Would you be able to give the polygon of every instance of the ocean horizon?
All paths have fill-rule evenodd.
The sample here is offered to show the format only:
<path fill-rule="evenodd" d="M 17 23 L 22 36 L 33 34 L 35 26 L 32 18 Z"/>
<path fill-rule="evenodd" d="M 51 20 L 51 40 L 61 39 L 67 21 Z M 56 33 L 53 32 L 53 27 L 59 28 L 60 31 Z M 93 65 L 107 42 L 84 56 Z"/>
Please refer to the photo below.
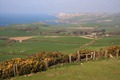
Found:
<path fill-rule="evenodd" d="M 52 21 L 57 19 L 58 18 L 52 15 L 43 14 L 37 15 L 7 15 L 9 14 L 2 15 L 4 14 L 0 15 L 0 26 L 6 26 L 14 24 L 27 24 L 37 22 L 41 22 L 50 24 L 54 24 L 56 23 Z"/>

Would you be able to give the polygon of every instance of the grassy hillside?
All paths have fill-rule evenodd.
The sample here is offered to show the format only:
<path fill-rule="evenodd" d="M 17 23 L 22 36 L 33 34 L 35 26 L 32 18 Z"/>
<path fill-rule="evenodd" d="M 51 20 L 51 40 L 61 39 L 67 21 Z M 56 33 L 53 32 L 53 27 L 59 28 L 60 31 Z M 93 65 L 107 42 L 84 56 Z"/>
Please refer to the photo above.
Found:
<path fill-rule="evenodd" d="M 68 24 L 74 23 L 72 24 L 76 23 L 74 24 L 79 24 L 83 26 L 93 26 L 93 27 L 97 26 L 108 27 L 112 27 L 116 25 L 120 25 L 119 20 L 120 22 L 120 13 L 114 14 L 99 14 L 95 13 L 97 14 L 86 14 L 78 16 L 71 17 L 69 18 L 57 20 L 64 23 L 70 23 Z"/>
<path fill-rule="evenodd" d="M 11 53 L 26 54 L 31 54 L 41 51 L 61 51 L 68 50 L 68 51 L 72 49 L 78 48 L 84 44 L 91 41 L 92 40 L 78 37 L 64 37 L 52 38 L 46 37 L 48 38 L 44 37 L 38 37 L 31 39 L 32 40 L 24 41 L 21 43 L 14 43 L 9 46 L 1 48 L 3 49 L 1 50 L 0 51 L 1 52 Z"/>
<path fill-rule="evenodd" d="M 58 51 L 63 53 L 64 54 L 68 54 L 76 52 L 79 48 L 81 46 L 93 40 L 89 39 L 87 39 L 79 37 L 64 37 L 66 36 L 62 37 L 46 37 L 42 36 L 40 37 L 35 37 L 32 39 L 25 41 L 24 41 L 21 43 L 17 42 L 13 43 L 10 45 L 1 47 L 0 52 L 2 55 L 0 55 L 0 59 L 1 57 L 0 61 L 1 61 L 12 58 L 16 57 L 20 57 L 21 59 L 22 55 L 24 57 L 25 55 L 24 54 L 30 55 L 36 53 L 40 52 L 41 51 L 51 52 L 52 51 Z M 13 55 L 8 56 L 10 55 L 8 54 L 16 54 L 15 56 Z M 3 56 L 3 54 L 7 54 L 5 55 Z"/>
<path fill-rule="evenodd" d="M 120 46 L 120 37 L 119 36 L 117 37 L 108 37 L 102 38 L 98 40 L 94 43 L 93 44 L 86 47 L 84 48 L 86 49 L 99 50 L 100 48 L 104 48 L 104 47 L 117 45 Z"/>
<path fill-rule="evenodd" d="M 44 72 L 41 72 L 39 73 L 26 76 L 22 76 L 13 78 L 13 80 L 49 80 L 47 79 L 52 80 L 119 80 L 120 78 L 119 73 L 120 75 L 120 60 L 114 60 L 116 61 L 110 60 L 105 60 L 103 61 L 99 61 L 84 63 L 82 65 L 79 63 L 74 63 L 62 65 L 59 65 L 48 70 Z"/>
<path fill-rule="evenodd" d="M 18 57 L 22 57 L 20 56 L 24 57 L 25 56 L 24 54 L 30 55 L 36 53 L 40 52 L 41 51 L 51 52 L 52 51 L 58 51 L 63 53 L 64 54 L 70 54 L 74 53 L 78 50 L 83 49 L 98 50 L 105 47 L 110 46 L 116 45 L 120 45 L 120 37 L 116 37 L 102 38 L 98 40 L 97 40 L 93 43 L 84 47 L 80 48 L 82 46 L 86 44 L 87 43 L 89 43 L 93 40 L 91 39 L 87 39 L 79 37 L 67 37 L 63 36 L 65 37 L 48 36 L 50 37 L 46 36 L 40 36 L 42 37 L 38 36 L 40 37 L 35 37 L 29 40 L 25 41 L 21 42 L 23 43 L 16 42 L 11 44 L 12 45 L 5 46 L 1 46 L 0 49 L 0 53 L 3 55 L 4 53 L 8 53 L 7 54 L 3 56 L 0 56 L 1 60 L 0 58 L 0 61 L 6 60 L 8 57 L 12 58 L 9 55 L 10 54 L 17 54 L 16 56 L 12 55 L 11 55 L 12 57 L 13 58 L 17 56 Z M 1 41 L 2 44 L 5 41 Z"/>
<path fill-rule="evenodd" d="M 33 41 L 41 41 L 48 42 L 61 43 L 75 44 L 83 44 L 88 42 L 92 40 L 84 38 L 78 37 L 73 36 L 75 37 L 72 36 L 44 36 L 42 37 L 37 37 L 30 40 Z"/>
<path fill-rule="evenodd" d="M 1 45 L 5 43 L 5 40 L 0 40 L 0 45 Z"/>
<path fill-rule="evenodd" d="M 21 58 L 25 58 L 27 56 L 23 55 L 14 55 L 8 54 L 10 55 L 6 54 L 0 54 L 0 62 L 14 58 L 19 58 L 17 57 Z"/>
<path fill-rule="evenodd" d="M 34 34 L 32 33 L 20 30 L 18 30 L 14 28 L 3 28 L 5 29 L 1 29 L 0 32 L 0 36 L 6 36 L 8 37 L 13 36 L 11 37 L 16 36 L 29 36 Z"/>

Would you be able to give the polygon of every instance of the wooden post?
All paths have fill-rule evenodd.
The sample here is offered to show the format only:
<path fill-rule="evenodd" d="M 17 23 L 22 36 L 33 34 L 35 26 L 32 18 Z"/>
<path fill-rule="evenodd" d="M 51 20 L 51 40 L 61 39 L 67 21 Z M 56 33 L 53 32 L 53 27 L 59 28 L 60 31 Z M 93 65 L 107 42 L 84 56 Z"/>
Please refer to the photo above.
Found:
<path fill-rule="evenodd" d="M 93 52 L 89 53 L 91 54 L 91 60 L 93 58 L 92 54 L 93 56 Z"/>
<path fill-rule="evenodd" d="M 86 61 L 88 61 L 88 54 L 86 54 Z"/>
<path fill-rule="evenodd" d="M 93 52 L 93 60 L 95 60 L 95 52 Z"/>
<path fill-rule="evenodd" d="M 80 61 L 80 56 L 79 51 L 77 51 L 78 57 L 78 61 Z"/>
<path fill-rule="evenodd" d="M 46 57 L 46 62 L 45 63 L 47 69 L 48 67 L 48 59 Z"/>
<path fill-rule="evenodd" d="M 69 55 L 69 63 L 71 63 L 71 55 Z"/>
<path fill-rule="evenodd" d="M 17 77 L 18 75 L 18 68 L 17 64 L 15 64 L 16 72 Z"/>
<path fill-rule="evenodd" d="M 108 58 L 108 50 L 105 51 L 105 56 L 103 57 Z"/>
<path fill-rule="evenodd" d="M 120 49 L 116 50 L 116 58 L 120 57 L 119 56 L 119 50 Z"/>
<path fill-rule="evenodd" d="M 81 61 L 81 55 L 79 53 L 78 58 L 78 60 Z"/>
<path fill-rule="evenodd" d="M 97 60 L 101 59 L 100 58 L 100 53 L 98 51 L 97 56 Z"/>
<path fill-rule="evenodd" d="M 98 53 L 98 58 L 99 60 L 101 58 L 101 54 L 103 53 Z"/>
<path fill-rule="evenodd" d="M 98 51 L 96 54 L 98 54 L 96 56 L 96 60 L 98 60 L 100 56 L 99 55 Z"/>
<path fill-rule="evenodd" d="M 15 64 L 13 64 L 13 68 L 14 76 L 16 76 Z"/>

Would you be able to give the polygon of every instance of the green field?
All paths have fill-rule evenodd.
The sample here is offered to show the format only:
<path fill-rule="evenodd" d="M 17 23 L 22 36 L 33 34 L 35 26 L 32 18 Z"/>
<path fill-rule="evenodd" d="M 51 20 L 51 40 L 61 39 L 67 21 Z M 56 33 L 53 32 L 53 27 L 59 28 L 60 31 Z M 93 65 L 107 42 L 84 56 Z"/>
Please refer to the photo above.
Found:
<path fill-rule="evenodd" d="M 54 38 L 46 37 L 40 36 L 42 37 L 35 37 L 32 39 L 25 41 L 24 41 L 21 43 L 17 42 L 13 43 L 10 45 L 1 47 L 0 52 L 0 53 L 5 54 L 7 55 L 3 56 L 0 56 L 0 62 L 2 57 L 3 58 L 2 61 L 7 59 L 9 54 L 14 54 L 18 55 L 19 58 L 19 55 L 23 55 L 24 57 L 24 54 L 30 55 L 36 53 L 40 52 L 41 51 L 51 52 L 52 51 L 57 51 L 61 52 L 65 54 L 70 54 L 71 52 L 71 54 L 75 52 L 79 49 L 79 47 L 91 41 L 90 39 L 87 39 L 79 37 L 58 37 Z"/>
<path fill-rule="evenodd" d="M 0 54 L 0 62 L 14 58 L 19 58 L 17 57 L 21 58 L 25 58 L 27 56 L 23 55 L 14 55 L 8 54 L 10 55 L 6 54 Z"/>
<path fill-rule="evenodd" d="M 9 37 L 18 36 L 32 36 L 34 34 L 29 32 L 28 32 L 16 29 L 17 28 L 3 28 L 5 29 L 1 29 L 0 32 L 0 36 L 5 36 Z"/>
<path fill-rule="evenodd" d="M 5 43 L 5 40 L 0 40 L 0 45 L 1 45 Z"/>
<path fill-rule="evenodd" d="M 68 51 L 72 49 L 79 48 L 80 46 L 85 44 L 86 43 L 92 41 L 89 39 L 87 39 L 79 37 L 65 37 L 51 38 L 47 37 L 49 38 L 43 37 L 35 37 L 35 38 L 25 41 L 24 41 L 21 43 L 17 42 L 10 45 L 2 48 L 2 50 L 0 50 L 0 52 L 9 53 L 24 54 L 31 54 L 41 51 L 60 51 L 60 52 L 65 50 L 69 50 Z"/>
<path fill-rule="evenodd" d="M 72 54 L 76 52 L 78 50 L 83 49 L 98 50 L 105 47 L 110 46 L 116 45 L 120 45 L 120 37 L 103 38 L 98 40 L 92 44 L 86 46 L 82 48 L 79 48 L 84 45 L 85 45 L 85 44 L 90 42 L 95 39 L 88 39 L 79 37 L 65 36 L 54 37 L 56 36 L 53 37 L 49 36 L 50 37 L 42 36 L 37 36 L 29 40 L 23 41 L 22 43 L 16 42 L 11 44 L 11 45 L 0 47 L 0 53 L 5 56 L 0 56 L 0 61 L 2 61 L 16 57 L 21 57 L 19 58 L 23 57 L 24 59 L 25 55 L 29 55 L 43 51 L 49 52 L 54 51 L 58 51 L 63 53 L 64 54 Z M 5 41 L 1 41 L 2 44 Z M 12 54 L 10 57 L 9 54 Z M 14 55 L 15 53 L 15 57 Z M 4 55 L 5 54 L 7 55 Z"/>
<path fill-rule="evenodd" d="M 12 78 L 12 80 L 120 80 L 120 60 L 105 60 L 103 61 L 94 61 L 96 62 L 91 61 L 86 63 L 85 62 L 81 65 L 80 63 L 75 63 L 60 65 L 55 66 L 57 67 L 53 67 L 48 70 L 44 72 L 41 72 L 34 74 L 26 76 L 23 76 Z"/>
<path fill-rule="evenodd" d="M 120 37 L 119 36 L 117 37 L 108 37 L 102 38 L 98 40 L 94 43 L 93 44 L 86 47 L 84 48 L 86 49 L 99 50 L 101 48 L 105 48 L 105 47 L 117 45 L 120 46 Z"/>

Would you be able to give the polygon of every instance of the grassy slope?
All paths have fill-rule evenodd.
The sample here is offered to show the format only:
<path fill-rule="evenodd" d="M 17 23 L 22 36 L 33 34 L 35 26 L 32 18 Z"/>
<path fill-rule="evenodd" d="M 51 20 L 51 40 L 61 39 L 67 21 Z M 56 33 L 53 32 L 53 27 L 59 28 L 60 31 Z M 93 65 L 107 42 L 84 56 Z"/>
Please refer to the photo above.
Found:
<path fill-rule="evenodd" d="M 66 50 L 70 51 L 69 50 L 78 48 L 82 45 L 86 43 L 91 41 L 91 40 L 78 37 L 64 37 L 54 38 L 50 38 L 38 37 L 24 42 L 22 43 L 15 43 L 9 46 L 2 48 L 1 52 L 6 52 L 10 53 L 8 52 L 23 54 L 22 53 L 28 54 L 32 54 L 37 52 L 45 50 L 43 51 L 62 51 Z M 21 53 L 22 49 L 24 51 Z"/>
<path fill-rule="evenodd" d="M 38 41 L 45 41 L 43 42 L 47 41 L 46 42 L 48 41 L 49 42 L 62 43 L 75 44 L 83 44 L 92 40 L 88 39 L 87 39 L 79 37 L 75 37 L 69 36 L 70 37 L 66 36 L 56 37 L 52 36 L 54 37 L 48 36 L 44 36 L 46 37 L 37 37 L 30 40 L 35 41 L 35 40 Z"/>
<path fill-rule="evenodd" d="M 120 75 L 119 77 L 120 71 L 120 60 L 112 61 L 114 60 L 106 60 L 104 61 L 98 61 L 86 63 L 83 63 L 83 65 L 80 65 L 80 63 L 76 63 L 66 64 L 63 66 L 62 67 L 58 66 L 56 67 L 58 68 L 49 69 L 48 71 L 42 72 L 35 74 L 34 74 L 30 76 L 24 77 L 26 76 L 22 76 L 18 77 L 12 79 L 15 80 L 120 80 Z"/>
<path fill-rule="evenodd" d="M 16 43 L 11 46 L 7 47 L 6 47 L 2 50 L 0 51 L 3 52 L 7 52 L 18 53 L 23 54 L 22 53 L 28 54 L 32 54 L 40 51 L 60 51 L 68 49 L 76 48 L 80 46 L 76 44 L 68 44 L 62 43 L 64 44 L 60 43 L 46 42 L 25 42 L 23 43 L 19 44 L 21 43 Z M 21 53 L 22 49 L 24 51 Z"/>
<path fill-rule="evenodd" d="M 0 40 L 0 45 L 1 45 L 5 43 L 5 40 Z"/>
<path fill-rule="evenodd" d="M 25 58 L 27 56 L 23 55 L 10 55 L 4 54 L 0 54 L 0 62 L 14 58 L 19 58 L 17 57 L 21 58 Z"/>
<path fill-rule="evenodd" d="M 91 41 L 90 39 L 86 39 L 78 37 L 60 37 L 54 38 L 46 37 L 48 38 L 42 37 L 36 37 L 34 38 L 29 40 L 22 43 L 13 43 L 12 45 L 5 47 L 1 47 L 0 52 L 1 53 L 8 53 L 12 54 L 11 53 L 19 54 L 22 54 L 14 56 L 17 57 L 15 56 L 19 57 L 20 55 L 21 58 L 21 55 L 23 56 L 24 58 L 24 55 L 22 55 L 23 54 L 30 54 L 37 53 L 41 51 L 47 51 L 45 52 L 55 51 L 59 51 L 65 54 L 70 54 L 75 53 L 78 49 L 79 51 L 80 47 L 81 46 Z M 109 46 L 118 45 L 120 45 L 120 38 L 118 37 L 114 37 L 112 38 L 103 38 L 97 41 L 91 45 L 84 47 L 86 48 L 81 48 L 82 49 L 98 50 L 101 48 Z M 11 58 L 10 56 L 6 55 L 4 56 L 0 56 L 0 58 L 2 58 L 2 60 L 0 60 L 1 61 L 5 60 L 9 57 Z M 14 58 L 13 54 L 12 57 Z"/>
<path fill-rule="evenodd" d="M 96 41 L 96 42 L 89 46 L 85 47 L 85 49 L 99 50 L 100 48 L 104 48 L 104 47 L 117 45 L 120 46 L 120 37 L 109 37 L 107 38 L 103 38 Z"/>
<path fill-rule="evenodd" d="M 19 30 L 11 28 L 3 28 L 5 29 L 0 30 L 0 36 L 7 36 L 8 37 L 13 36 L 11 37 L 16 36 L 30 36 L 34 34 L 32 33 L 28 33 L 24 31 Z"/>

